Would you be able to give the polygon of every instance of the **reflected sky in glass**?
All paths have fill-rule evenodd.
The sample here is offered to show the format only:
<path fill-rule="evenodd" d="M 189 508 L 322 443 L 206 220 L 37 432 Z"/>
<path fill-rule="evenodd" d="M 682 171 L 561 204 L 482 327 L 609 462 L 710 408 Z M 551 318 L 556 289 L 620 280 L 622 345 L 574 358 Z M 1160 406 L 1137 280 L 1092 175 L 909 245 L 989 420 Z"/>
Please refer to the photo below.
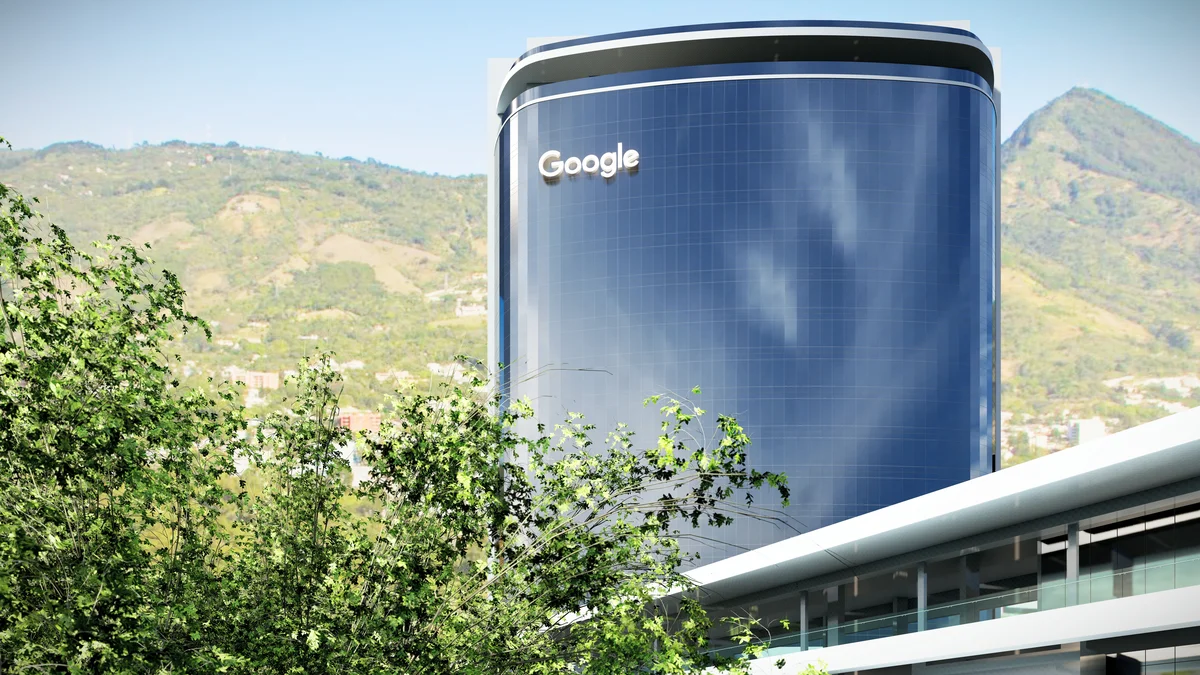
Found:
<path fill-rule="evenodd" d="M 551 423 L 569 411 L 583 412 L 602 430 L 624 420 L 652 443 L 658 413 L 640 405 L 646 395 L 703 389 L 695 402 L 713 413 L 735 414 L 751 436 L 754 467 L 788 473 L 794 497 L 777 522 L 740 519 L 730 528 L 702 534 L 722 542 L 700 547 L 707 562 L 911 498 L 988 472 L 993 438 L 995 113 L 985 93 L 967 86 L 909 81 L 805 77 L 674 84 L 580 95 L 534 103 L 517 112 L 502 134 L 501 247 L 501 360 L 511 366 L 506 380 L 513 397 L 530 397 L 543 419 Z M 547 183 L 537 171 L 538 158 L 550 148 L 565 157 L 616 151 L 618 143 L 641 154 L 638 169 L 606 179 L 584 174 Z M 938 69 L 910 68 L 910 76 L 936 76 Z M 762 506 L 779 508 L 764 491 Z"/>

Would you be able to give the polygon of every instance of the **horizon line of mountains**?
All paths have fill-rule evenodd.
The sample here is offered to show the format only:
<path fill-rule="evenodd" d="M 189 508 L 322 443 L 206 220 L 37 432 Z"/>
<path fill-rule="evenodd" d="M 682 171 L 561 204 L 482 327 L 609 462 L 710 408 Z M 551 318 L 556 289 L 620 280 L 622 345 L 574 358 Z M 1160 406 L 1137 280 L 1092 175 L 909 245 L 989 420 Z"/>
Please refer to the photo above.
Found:
<path fill-rule="evenodd" d="M 41 201 L 41 210 L 79 241 L 93 241 L 109 233 L 152 243 L 155 260 L 180 274 L 197 311 L 216 320 L 219 344 L 188 341 L 184 347 L 198 374 L 228 366 L 281 371 L 318 345 L 367 364 L 362 374 L 346 375 L 348 403 L 365 408 L 379 403 L 398 372 L 420 381 L 461 353 L 481 355 L 486 345 L 484 318 L 478 314 L 486 265 L 486 179 L 478 173 L 453 177 L 402 169 L 377 162 L 240 146 L 170 142 L 115 150 L 79 141 L 0 153 L 0 180 Z M 1002 145 L 1002 399 L 1010 464 L 1064 446 L 1069 421 L 1099 416 L 1114 431 L 1200 404 L 1200 387 L 1187 386 L 1200 369 L 1200 145 L 1164 124 L 1095 89 L 1074 88 L 1030 115 Z"/>

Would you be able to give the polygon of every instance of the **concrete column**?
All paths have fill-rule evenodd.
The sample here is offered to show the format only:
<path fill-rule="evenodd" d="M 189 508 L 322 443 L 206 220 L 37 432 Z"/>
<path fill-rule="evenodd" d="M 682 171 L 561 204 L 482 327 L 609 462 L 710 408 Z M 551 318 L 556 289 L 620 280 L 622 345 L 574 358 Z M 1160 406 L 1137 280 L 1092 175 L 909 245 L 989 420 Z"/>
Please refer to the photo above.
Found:
<path fill-rule="evenodd" d="M 928 583 L 926 564 L 922 562 L 917 565 L 917 631 L 925 631 L 927 628 Z"/>
<path fill-rule="evenodd" d="M 799 612 L 800 648 L 803 651 L 808 649 L 808 591 L 802 591 L 800 595 Z"/>
<path fill-rule="evenodd" d="M 1065 606 L 1073 606 L 1079 603 L 1078 584 L 1080 567 L 1079 560 L 1079 528 L 1078 523 L 1069 523 L 1067 530 L 1067 538 L 1065 584 Z"/>

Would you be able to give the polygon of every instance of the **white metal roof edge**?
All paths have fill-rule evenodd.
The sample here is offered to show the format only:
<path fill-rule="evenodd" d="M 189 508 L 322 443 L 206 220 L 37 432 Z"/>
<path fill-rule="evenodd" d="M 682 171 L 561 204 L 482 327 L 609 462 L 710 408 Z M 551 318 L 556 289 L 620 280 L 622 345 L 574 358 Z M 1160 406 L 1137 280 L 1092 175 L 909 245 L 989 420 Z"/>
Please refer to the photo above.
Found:
<path fill-rule="evenodd" d="M 775 666 L 776 656 L 752 661 L 751 673 L 758 675 L 794 672 L 807 665 L 824 664 L 831 673 L 848 673 L 949 659 L 963 659 L 989 654 L 1010 654 L 1014 651 L 1200 626 L 1200 613 L 1195 609 L 1200 601 L 1200 587 L 1192 586 L 1008 617 L 1001 620 L 970 623 L 785 655 L 786 670 L 781 671 Z M 1004 672 L 1016 672 L 1020 662 L 1009 661 L 1013 669 Z M 986 664 L 976 662 L 970 673 Z"/>
<path fill-rule="evenodd" d="M 691 570 L 687 575 L 701 587 L 736 586 L 739 594 L 817 576 L 843 567 L 838 558 L 854 564 L 864 564 L 1164 485 L 1200 475 L 1200 408 L 1196 408 L 953 486 Z"/>

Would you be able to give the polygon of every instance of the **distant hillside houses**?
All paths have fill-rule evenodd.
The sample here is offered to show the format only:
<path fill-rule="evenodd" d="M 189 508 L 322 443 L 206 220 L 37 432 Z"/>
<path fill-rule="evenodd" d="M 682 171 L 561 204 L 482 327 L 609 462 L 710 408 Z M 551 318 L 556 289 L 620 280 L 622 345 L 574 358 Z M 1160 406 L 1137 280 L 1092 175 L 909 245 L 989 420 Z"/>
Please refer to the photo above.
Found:
<path fill-rule="evenodd" d="M 371 475 L 371 468 L 363 463 L 362 458 L 355 441 L 349 441 L 341 446 L 339 449 L 341 455 L 349 464 L 351 468 L 351 474 L 352 486 L 356 486 L 363 481 L 369 479 Z"/>
<path fill-rule="evenodd" d="M 470 378 L 466 376 L 462 365 L 455 363 L 444 364 L 436 363 L 428 363 L 426 368 L 435 376 L 448 378 L 458 383 L 462 383 L 467 382 Z"/>
<path fill-rule="evenodd" d="M 255 388 L 248 388 L 245 393 L 243 400 L 243 404 L 247 408 L 262 406 L 268 403 L 267 399 L 262 395 L 259 389 Z"/>
<path fill-rule="evenodd" d="M 245 383 L 248 388 L 274 390 L 280 388 L 280 376 L 279 372 L 245 370 L 237 366 L 229 365 L 221 369 L 221 376 L 232 382 L 239 381 Z"/>
<path fill-rule="evenodd" d="M 416 381 L 409 371 L 405 370 L 394 371 L 393 369 L 388 371 L 378 372 L 374 374 L 375 379 L 380 382 L 394 381 L 398 383 L 403 383 Z"/>
<path fill-rule="evenodd" d="M 444 288 L 423 294 L 427 301 L 434 302 L 442 300 L 446 298 L 465 294 L 465 291 L 455 288 Z"/>
<path fill-rule="evenodd" d="M 455 313 L 457 317 L 487 316 L 487 308 L 485 304 L 465 304 L 460 296 L 456 301 Z"/>
<path fill-rule="evenodd" d="M 330 358 L 328 362 L 330 369 L 336 372 L 342 373 L 349 370 L 363 370 L 366 366 L 365 362 L 358 360 L 353 360 L 345 362 L 340 362 L 335 359 Z M 321 363 L 312 363 L 308 366 L 310 370 L 315 370 L 321 367 Z"/>
<path fill-rule="evenodd" d="M 424 294 L 425 299 L 429 302 L 438 302 L 452 297 L 461 303 L 463 296 L 467 296 L 476 301 L 483 301 L 486 297 L 487 292 L 485 288 L 476 288 L 469 290 L 453 287 L 447 287 L 433 291 Z"/>
<path fill-rule="evenodd" d="M 339 409 L 337 420 L 337 425 L 355 432 L 365 432 L 378 433 L 381 425 L 381 414 L 377 412 L 362 411 L 352 408 Z"/>
<path fill-rule="evenodd" d="M 1099 418 L 1090 418 L 1088 419 L 1079 419 L 1073 420 L 1068 426 L 1068 442 L 1073 446 L 1081 445 L 1107 435 L 1107 428 L 1104 420 Z"/>
<path fill-rule="evenodd" d="M 1016 456 L 1014 447 L 1025 446 L 1039 453 L 1050 453 L 1086 443 L 1108 435 L 1111 425 L 1117 424 L 1120 420 L 1095 417 L 1080 418 L 1069 408 L 1047 416 L 1037 418 L 1026 413 L 1018 423 L 1011 412 L 1001 413 L 1003 459 L 1008 462 Z"/>
<path fill-rule="evenodd" d="M 1148 378 L 1139 378 L 1128 376 L 1104 381 L 1106 386 L 1121 393 L 1124 402 L 1128 405 L 1155 405 L 1172 414 L 1188 410 L 1195 405 L 1194 401 L 1180 400 L 1171 400 L 1191 397 L 1200 392 L 1200 374 L 1184 374 L 1175 376 Z"/>

